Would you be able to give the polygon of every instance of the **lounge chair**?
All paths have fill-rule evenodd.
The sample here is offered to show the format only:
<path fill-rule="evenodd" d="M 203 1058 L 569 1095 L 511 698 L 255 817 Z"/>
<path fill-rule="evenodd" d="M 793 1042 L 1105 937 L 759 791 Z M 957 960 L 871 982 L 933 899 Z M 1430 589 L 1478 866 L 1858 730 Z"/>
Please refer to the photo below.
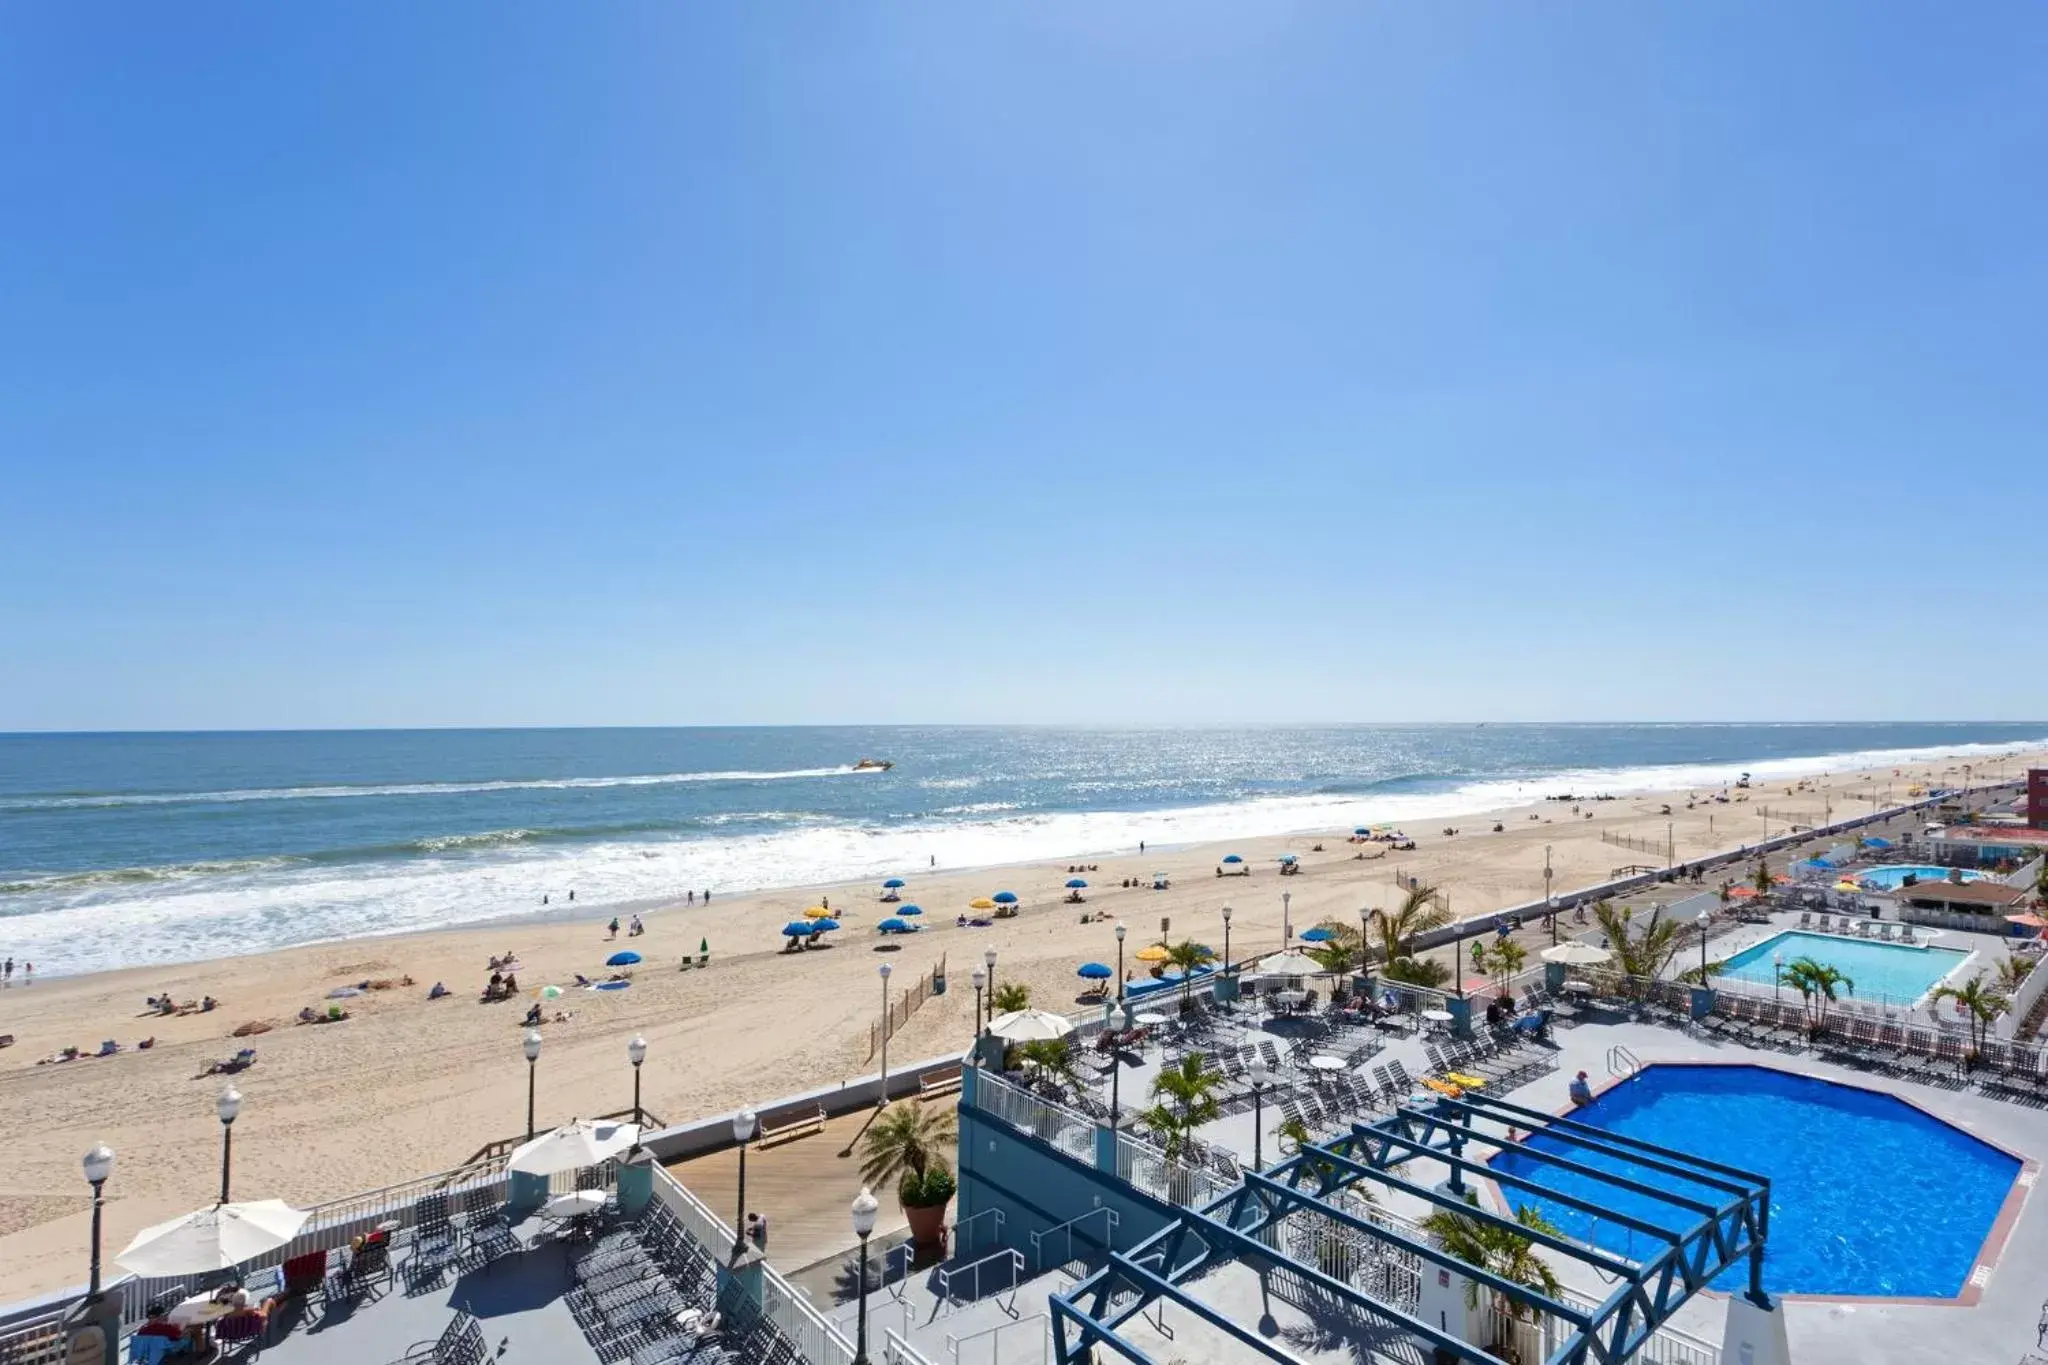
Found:
<path fill-rule="evenodd" d="M 1813 916 L 1811 911 L 1802 911 L 1798 923 L 1798 928 L 1805 929 L 1810 927 L 1812 922 Z"/>
<path fill-rule="evenodd" d="M 1817 931 L 1823 933 L 1831 932 L 1831 917 L 1829 913 L 1819 913 L 1815 927 Z"/>
<path fill-rule="evenodd" d="M 1905 943 L 1915 943 L 1914 926 L 1909 922 L 1901 922 L 1900 927 L 1900 942 Z"/>
<path fill-rule="evenodd" d="M 412 1345 L 397 1365 L 482 1365 L 488 1357 L 488 1347 L 477 1320 L 466 1312 L 458 1312 L 437 1339 Z"/>

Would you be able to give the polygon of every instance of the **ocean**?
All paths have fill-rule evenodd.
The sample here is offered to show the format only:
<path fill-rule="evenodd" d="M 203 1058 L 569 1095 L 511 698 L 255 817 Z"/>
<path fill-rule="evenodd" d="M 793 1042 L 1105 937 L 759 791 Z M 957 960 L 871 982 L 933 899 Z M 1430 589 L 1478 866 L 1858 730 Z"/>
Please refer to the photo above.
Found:
<path fill-rule="evenodd" d="M 2002 750 L 2048 741 L 2048 724 L 1454 725 L 1144 729 L 977 727 L 578 729 L 0 735 L 0 954 L 35 961 L 40 975 L 225 956 L 301 943 L 466 923 L 538 911 L 543 895 L 593 910 L 711 888 L 723 893 L 887 875 L 1133 849 L 1463 814 L 1547 795 L 1725 785 L 1746 769 L 1761 778 Z M 894 761 L 888 772 L 855 771 L 863 756 Z"/>

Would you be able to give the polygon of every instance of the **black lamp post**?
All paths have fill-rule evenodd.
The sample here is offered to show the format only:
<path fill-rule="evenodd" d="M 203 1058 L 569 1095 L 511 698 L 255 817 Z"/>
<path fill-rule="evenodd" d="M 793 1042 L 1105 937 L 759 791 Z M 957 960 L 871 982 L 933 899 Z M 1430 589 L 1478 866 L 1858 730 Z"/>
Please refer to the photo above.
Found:
<path fill-rule="evenodd" d="M 1254 1099 L 1254 1152 L 1253 1167 L 1254 1173 L 1262 1169 L 1262 1140 L 1263 1136 L 1262 1097 L 1264 1089 L 1270 1084 L 1271 1072 L 1262 1055 L 1252 1063 L 1251 1074 Z"/>
<path fill-rule="evenodd" d="M 1227 978 L 1230 974 L 1230 943 L 1231 923 L 1233 915 L 1232 907 L 1226 905 L 1221 908 L 1221 913 L 1224 931 L 1223 973 Z"/>
<path fill-rule="evenodd" d="M 541 1050 L 542 1038 L 537 1030 L 529 1030 L 523 1041 L 523 1053 L 529 1064 L 529 1079 L 526 1128 L 527 1141 L 531 1142 L 535 1134 L 535 1081 L 537 1060 Z"/>
<path fill-rule="evenodd" d="M 988 1020 L 992 1025 L 995 1009 L 994 991 L 995 987 L 995 967 L 997 959 L 997 950 L 991 946 L 983 953 L 983 959 L 987 973 L 988 997 Z"/>
<path fill-rule="evenodd" d="M 115 1163 L 115 1153 L 103 1144 L 98 1144 L 85 1155 L 83 1162 L 85 1176 L 92 1189 L 90 1267 L 88 1300 L 96 1300 L 100 1294 L 101 1282 L 101 1219 L 103 1186 L 110 1177 Z"/>
<path fill-rule="evenodd" d="M 219 1203 L 224 1204 L 229 1201 L 230 1185 L 232 1125 L 238 1114 L 242 1098 L 238 1090 L 231 1085 L 219 1097 L 216 1107 L 223 1129 L 223 1144 Z"/>
<path fill-rule="evenodd" d="M 982 1007 L 983 991 L 989 979 L 984 967 L 976 966 L 972 974 L 972 979 L 976 999 L 974 1029 L 977 1038 L 984 1036 L 984 1019 Z"/>
<path fill-rule="evenodd" d="M 1125 993 L 1124 986 L 1124 942 L 1126 935 L 1126 927 L 1120 920 L 1115 926 L 1114 932 L 1117 943 L 1117 981 L 1116 998 L 1119 1003 L 1123 1001 Z"/>
<path fill-rule="evenodd" d="M 1704 988 L 1707 984 L 1707 972 L 1708 960 L 1707 956 L 1709 927 L 1711 923 L 1711 914 L 1703 910 L 1695 919 L 1700 931 L 1701 965 L 1701 984 Z"/>
<path fill-rule="evenodd" d="M 641 1099 L 641 1069 L 649 1046 L 643 1036 L 636 1035 L 629 1043 L 627 1049 L 629 1060 L 632 1066 L 634 1087 L 633 1112 L 636 1129 L 643 1125 L 643 1113 Z M 636 1133 L 635 1148 L 639 1145 Z"/>
<path fill-rule="evenodd" d="M 1112 1090 L 1112 1118 L 1111 1127 L 1115 1130 L 1120 1124 L 1120 1085 L 1121 1059 L 1119 1050 L 1113 1046 L 1110 1051 Z M 1103 1004 L 1103 1022 L 1105 1034 L 1113 1033 L 1113 1017 L 1116 1007 L 1112 1002 L 1106 1000 Z"/>
<path fill-rule="evenodd" d="M 753 1138 L 758 1119 L 752 1109 L 744 1109 L 733 1119 L 733 1130 L 738 1146 L 738 1196 L 735 1223 L 735 1242 L 733 1248 L 733 1257 L 736 1262 L 745 1252 L 745 1191 L 747 1143 Z"/>
<path fill-rule="evenodd" d="M 864 1185 L 851 1204 L 852 1225 L 859 1242 L 859 1302 L 858 1306 L 856 1352 L 851 1365 L 868 1365 L 867 1344 L 867 1311 L 868 1241 L 877 1220 L 878 1202 Z"/>

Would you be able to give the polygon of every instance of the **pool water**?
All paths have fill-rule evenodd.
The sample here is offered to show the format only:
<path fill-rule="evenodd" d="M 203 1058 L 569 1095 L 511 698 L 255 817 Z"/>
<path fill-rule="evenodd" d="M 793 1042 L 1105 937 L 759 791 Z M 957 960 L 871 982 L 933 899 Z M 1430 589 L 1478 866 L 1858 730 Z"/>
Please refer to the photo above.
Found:
<path fill-rule="evenodd" d="M 1902 1297 L 1953 1297 L 1961 1292 L 2021 1167 L 2022 1161 L 1888 1095 L 1760 1067 L 1660 1064 L 1645 1068 L 1572 1115 L 1581 1122 L 1766 1176 L 1773 1184 L 1764 1287 L 1774 1293 Z M 1655 1200 L 1513 1153 L 1495 1156 L 1493 1166 L 1656 1226 L 1686 1231 L 1690 1215 Z M 1502 1187 L 1514 1204 L 1533 1203 L 1568 1235 L 1637 1260 L 1654 1254 L 1664 1243 L 1553 1202 Z M 1620 1172 L 1623 1162 L 1573 1149 L 1538 1133 L 1529 1144 L 1601 1169 Z M 1718 1204 L 1729 1196 L 1674 1177 L 1667 1191 Z M 1747 1287 L 1747 1261 L 1718 1276 L 1713 1287 L 1731 1293 Z"/>
<path fill-rule="evenodd" d="M 1963 962 L 1969 953 L 1959 950 L 1885 943 L 1788 930 L 1728 958 L 1720 976 L 1770 987 L 1775 979 L 1774 952 L 1785 964 L 1806 956 L 1838 968 L 1854 985 L 1844 998 L 1898 1005 L 1912 1005 Z"/>
<path fill-rule="evenodd" d="M 1910 875 L 1922 882 L 1937 882 L 1946 880 L 1950 869 L 1931 865 L 1887 865 L 1858 870 L 1850 874 L 1856 881 L 1878 889 L 1894 891 L 1902 886 L 1906 877 Z M 1963 882 L 1982 880 L 1986 874 L 1964 869 L 1961 873 Z"/>

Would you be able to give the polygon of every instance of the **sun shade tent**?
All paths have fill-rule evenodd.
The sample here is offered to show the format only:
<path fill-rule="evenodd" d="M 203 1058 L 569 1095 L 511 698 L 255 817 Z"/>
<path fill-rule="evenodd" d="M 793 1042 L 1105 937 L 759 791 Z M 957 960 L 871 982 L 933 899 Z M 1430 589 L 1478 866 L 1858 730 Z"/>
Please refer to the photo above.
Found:
<path fill-rule="evenodd" d="M 280 1248 L 295 1238 L 310 1215 L 277 1199 L 216 1205 L 143 1229 L 114 1260 L 124 1269 L 141 1276 L 195 1275 L 228 1268 Z"/>
<path fill-rule="evenodd" d="M 578 1120 L 546 1133 L 514 1149 L 507 1161 L 507 1169 L 530 1175 L 550 1175 L 594 1166 L 628 1151 L 639 1138 L 640 1130 L 637 1125 L 606 1120 Z"/>
<path fill-rule="evenodd" d="M 1075 1026 L 1063 1016 L 1036 1009 L 1025 1009 L 997 1016 L 989 1025 L 988 1032 L 993 1036 L 1012 1042 L 1050 1041 L 1065 1037 Z"/>

